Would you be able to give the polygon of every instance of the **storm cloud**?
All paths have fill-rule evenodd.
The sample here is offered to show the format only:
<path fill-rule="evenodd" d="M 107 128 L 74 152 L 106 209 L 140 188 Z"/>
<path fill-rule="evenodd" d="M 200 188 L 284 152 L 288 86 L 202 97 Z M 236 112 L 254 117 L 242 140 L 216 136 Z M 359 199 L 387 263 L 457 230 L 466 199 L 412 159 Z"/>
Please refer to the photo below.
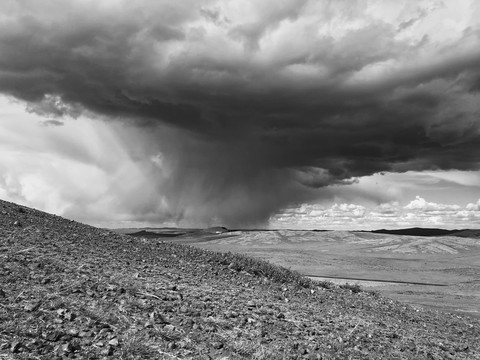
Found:
<path fill-rule="evenodd" d="M 377 173 L 434 170 L 478 170 L 480 165 L 480 6 L 474 1 L 456 4 L 452 2 L 422 1 L 402 5 L 394 1 L 257 1 L 239 3 L 234 1 L 45 1 L 5 1 L 0 16 L 0 92 L 26 102 L 29 110 L 48 117 L 49 124 L 59 124 L 65 114 L 77 118 L 81 114 L 149 129 L 139 141 L 145 148 L 142 155 L 161 154 L 161 161 L 157 161 L 162 197 L 171 218 L 195 218 L 206 223 L 215 220 L 231 225 L 261 224 L 281 209 L 328 195 L 324 187 L 354 183 L 356 178 Z"/>

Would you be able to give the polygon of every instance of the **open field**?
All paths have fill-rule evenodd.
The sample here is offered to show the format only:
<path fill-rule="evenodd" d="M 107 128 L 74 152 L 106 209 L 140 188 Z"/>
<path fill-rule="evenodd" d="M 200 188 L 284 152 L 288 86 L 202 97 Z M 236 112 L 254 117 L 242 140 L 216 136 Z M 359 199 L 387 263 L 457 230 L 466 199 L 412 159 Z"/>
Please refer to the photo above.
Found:
<path fill-rule="evenodd" d="M 178 238 L 173 240 L 210 250 L 241 253 L 260 258 L 298 271 L 315 279 L 327 280 L 339 283 L 358 283 L 362 286 L 377 290 L 390 297 L 412 304 L 420 305 L 448 311 L 465 313 L 480 318 L 480 257 L 480 239 L 449 236 L 432 237 L 380 234 L 364 232 L 329 232 L 279 230 L 281 231 L 235 231 L 216 235 L 208 234 L 201 236 L 197 234 Z"/>

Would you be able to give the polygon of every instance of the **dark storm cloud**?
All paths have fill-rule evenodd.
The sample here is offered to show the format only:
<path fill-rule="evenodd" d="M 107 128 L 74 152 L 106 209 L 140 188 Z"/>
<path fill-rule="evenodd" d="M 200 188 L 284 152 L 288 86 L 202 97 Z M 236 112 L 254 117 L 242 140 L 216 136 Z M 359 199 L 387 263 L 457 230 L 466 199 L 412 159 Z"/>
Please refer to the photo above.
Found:
<path fill-rule="evenodd" d="M 454 40 L 440 42 L 435 33 L 421 29 L 413 35 L 408 31 L 429 18 L 428 6 L 419 5 L 387 22 L 380 10 L 376 17 L 368 12 L 363 2 L 344 2 L 272 1 L 245 3 L 241 10 L 236 3 L 209 1 L 149 1 L 139 2 L 95 1 L 62 2 L 8 1 L 0 20 L 0 91 L 28 102 L 30 110 L 50 116 L 78 115 L 84 110 L 111 119 L 123 119 L 154 128 L 161 123 L 179 129 L 173 139 L 158 131 L 149 140 L 169 157 L 172 170 L 168 195 L 175 216 L 185 216 L 185 208 L 192 203 L 194 210 L 204 209 L 205 219 L 215 217 L 232 224 L 261 222 L 282 207 L 316 197 L 318 187 L 353 182 L 354 178 L 385 171 L 448 169 L 478 169 L 480 160 L 479 82 L 480 76 L 479 27 L 474 21 Z"/>

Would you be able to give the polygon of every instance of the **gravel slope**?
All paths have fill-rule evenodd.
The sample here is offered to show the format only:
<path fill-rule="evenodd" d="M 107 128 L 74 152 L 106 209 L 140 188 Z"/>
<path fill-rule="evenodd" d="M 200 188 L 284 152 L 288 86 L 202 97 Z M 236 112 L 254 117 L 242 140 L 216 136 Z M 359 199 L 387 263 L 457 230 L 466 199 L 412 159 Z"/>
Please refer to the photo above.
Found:
<path fill-rule="evenodd" d="M 316 284 L 292 272 L 261 261 L 230 254 L 221 254 L 150 239 L 135 238 L 92 227 L 0 200 L 0 359 L 320 359 L 480 359 L 480 323 L 474 319 L 416 309 L 353 286 L 335 287 L 329 283 Z"/>

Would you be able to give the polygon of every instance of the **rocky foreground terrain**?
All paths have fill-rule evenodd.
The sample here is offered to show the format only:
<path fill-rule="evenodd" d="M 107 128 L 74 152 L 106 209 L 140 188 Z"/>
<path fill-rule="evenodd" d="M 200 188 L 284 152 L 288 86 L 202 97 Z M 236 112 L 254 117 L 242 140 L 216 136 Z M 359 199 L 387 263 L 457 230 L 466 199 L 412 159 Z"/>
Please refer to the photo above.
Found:
<path fill-rule="evenodd" d="M 92 227 L 0 200 L 0 359 L 480 359 L 480 322 L 471 318 L 428 311 L 409 306 L 361 289 L 354 285 L 337 287 L 330 283 L 316 283 L 286 269 L 240 255 L 222 254 L 186 246 L 163 242 L 157 239 L 135 238 Z"/>

